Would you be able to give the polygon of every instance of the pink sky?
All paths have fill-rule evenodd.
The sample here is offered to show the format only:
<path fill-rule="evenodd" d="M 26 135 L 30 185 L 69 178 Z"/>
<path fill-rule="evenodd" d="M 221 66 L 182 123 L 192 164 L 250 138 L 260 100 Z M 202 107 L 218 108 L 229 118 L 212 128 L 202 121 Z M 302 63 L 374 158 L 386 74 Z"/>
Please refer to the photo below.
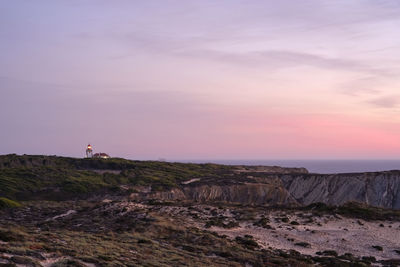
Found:
<path fill-rule="evenodd" d="M 400 4 L 396 1 L 234 1 L 64 1 L 41 0 L 37 1 L 10 0 L 0 2 L 0 124 L 0 154 L 16 153 L 82 156 L 88 142 L 92 143 L 95 150 L 122 157 L 142 159 L 330 159 L 392 159 L 400 157 L 400 42 L 398 31 L 400 24 Z"/>

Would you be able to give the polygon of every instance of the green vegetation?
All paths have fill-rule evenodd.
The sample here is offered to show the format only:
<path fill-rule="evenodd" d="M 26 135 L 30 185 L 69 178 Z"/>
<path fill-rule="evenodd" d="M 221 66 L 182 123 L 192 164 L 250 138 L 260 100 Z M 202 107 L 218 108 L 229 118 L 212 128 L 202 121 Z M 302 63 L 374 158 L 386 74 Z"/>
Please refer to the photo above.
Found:
<path fill-rule="evenodd" d="M 0 228 L 0 241 L 6 242 L 15 241 L 24 241 L 25 239 L 25 234 L 22 232 L 17 228 L 9 228 L 11 229 Z"/>
<path fill-rule="evenodd" d="M 377 246 L 373 246 L 371 247 L 379 251 L 383 251 L 383 247 L 381 246 L 375 245 Z"/>
<path fill-rule="evenodd" d="M 254 240 L 252 236 L 248 235 L 246 235 L 243 237 L 237 236 L 235 239 L 237 242 L 243 245 L 247 248 L 250 249 L 254 249 L 259 248 L 259 247 L 258 243 Z"/>
<path fill-rule="evenodd" d="M 393 220 L 400 221 L 400 211 L 396 210 L 392 210 L 383 208 L 369 206 L 365 204 L 356 202 L 348 202 L 341 206 L 329 206 L 323 203 L 314 203 L 302 209 L 311 210 L 315 215 L 319 215 L 327 213 L 332 214 L 339 214 L 348 217 L 357 218 L 367 220 Z"/>
<path fill-rule="evenodd" d="M 363 257 L 346 254 L 340 256 L 333 250 L 320 251 L 318 256 L 303 255 L 294 250 L 286 251 L 261 246 L 256 239 L 249 235 L 229 237 L 212 232 L 212 226 L 230 228 L 251 224 L 271 230 L 274 222 L 282 222 L 291 229 L 304 221 L 291 221 L 285 212 L 266 218 L 268 211 L 279 210 L 307 211 L 307 223 L 313 223 L 312 217 L 330 214 L 340 219 L 336 214 L 367 220 L 400 220 L 400 212 L 372 207 L 357 203 L 348 203 L 342 206 L 329 206 L 319 203 L 304 207 L 275 207 L 235 204 L 211 203 L 206 207 L 197 207 L 191 202 L 182 202 L 171 199 L 146 199 L 141 202 L 127 200 L 130 193 L 140 194 L 148 190 L 164 190 L 180 186 L 184 181 L 192 180 L 188 187 L 212 183 L 225 185 L 231 183 L 262 181 L 265 177 L 248 178 L 249 173 L 237 173 L 233 167 L 213 164 L 191 164 L 145 161 L 132 161 L 118 158 L 106 159 L 81 159 L 51 156 L 8 155 L 0 157 L 0 266 L 39 266 L 51 258 L 51 266 L 57 267 L 70 266 L 84 266 L 88 263 L 98 266 L 298 266 L 309 266 L 313 264 L 324 266 L 367 266 L 376 261 L 374 257 Z M 310 248 L 311 244 L 288 238 L 295 246 Z M 398 260 L 386 260 L 379 263 L 396 266 Z M 384 248 L 373 246 L 378 251 Z M 364 225 L 359 219 L 358 224 Z"/>
<path fill-rule="evenodd" d="M 78 197 L 83 198 L 96 193 L 123 193 L 120 187 L 121 185 L 134 186 L 152 186 L 153 191 L 169 189 L 177 186 L 184 181 L 195 178 L 203 177 L 214 178 L 226 176 L 232 172 L 231 167 L 213 164 L 190 164 L 147 161 L 134 161 L 117 158 L 105 159 L 82 159 L 50 156 L 6 155 L 0 157 L 0 197 L 25 200 L 38 199 L 64 200 Z"/>
<path fill-rule="evenodd" d="M 21 206 L 21 204 L 15 201 L 8 199 L 4 197 L 0 197 L 0 209 L 7 208 L 16 208 Z"/>
<path fill-rule="evenodd" d="M 330 256 L 337 257 L 338 255 L 338 253 L 334 250 L 323 250 L 325 251 L 320 252 L 322 251 L 316 252 L 317 255 L 321 255 Z"/>
<path fill-rule="evenodd" d="M 63 259 L 61 260 L 56 262 L 51 265 L 51 267 L 85 267 L 88 266 L 84 264 L 79 261 L 75 260 L 67 259 Z"/>
<path fill-rule="evenodd" d="M 82 207 L 74 217 L 57 220 L 40 222 L 41 216 L 55 210 L 57 214 L 63 213 L 68 206 L 62 203 L 50 205 L 36 201 L 35 206 L 30 206 L 30 210 L 38 214 L 32 214 L 33 222 L 29 218 L 16 227 L 13 219 L 4 222 L 0 232 L 1 241 L 5 242 L 0 248 L 0 254 L 13 255 L 8 264 L 23 262 L 32 266 L 47 259 L 43 255 L 56 259 L 53 267 L 72 266 L 83 266 L 83 263 L 91 263 L 97 266 L 239 266 L 251 265 L 256 267 L 285 265 L 304 266 L 309 260 L 309 256 L 298 255 L 294 257 L 286 258 L 282 257 L 279 252 L 261 249 L 252 236 L 246 235 L 232 240 L 214 233 L 191 227 L 187 227 L 175 220 L 171 221 L 170 216 L 150 211 L 136 210 L 117 216 L 119 208 L 107 213 L 103 212 L 109 205 L 86 204 L 80 203 Z M 37 226 L 42 230 L 37 232 Z M 144 213 L 147 217 L 143 218 Z"/>
<path fill-rule="evenodd" d="M 294 250 L 286 251 L 270 248 L 262 248 L 256 239 L 250 235 L 230 237 L 194 227 L 193 222 L 180 209 L 187 206 L 175 206 L 177 213 L 167 211 L 173 206 L 149 205 L 124 201 L 103 202 L 80 200 L 78 201 L 27 201 L 22 209 L 0 211 L 0 260 L 3 255 L 11 255 L 3 258 L 6 266 L 15 266 L 12 264 L 23 264 L 31 266 L 38 266 L 50 258 L 54 267 L 71 266 L 84 266 L 89 263 L 99 266 L 241 266 L 312 266 L 318 264 L 322 266 L 369 266 L 375 260 L 371 257 L 354 256 L 350 254 L 339 255 L 336 251 L 328 250 L 319 252 L 317 256 L 304 255 Z M 227 226 L 231 218 L 219 217 L 204 217 L 200 216 L 199 222 L 206 223 L 211 220 L 213 225 Z M 236 206 L 235 212 L 245 215 L 260 208 L 254 207 Z M 253 222 L 262 226 L 268 226 L 269 220 L 263 216 Z M 214 214 L 217 208 L 208 206 L 204 208 L 206 214 Z M 297 246 L 309 248 L 310 243 L 298 242 Z M 72 209 L 74 213 L 64 217 L 58 217 Z M 389 260 L 387 266 L 394 266 L 395 260 Z M 193 213 L 197 208 L 187 210 Z"/>
<path fill-rule="evenodd" d="M 311 248 L 311 245 L 309 243 L 305 242 L 299 242 L 294 244 L 297 246 L 299 246 L 307 248 Z"/>
<path fill-rule="evenodd" d="M 264 217 L 261 218 L 252 224 L 255 226 L 264 227 L 262 228 L 270 229 L 274 229 L 268 224 L 270 223 L 269 219 L 268 219 Z"/>
<path fill-rule="evenodd" d="M 212 226 L 220 227 L 230 229 L 230 228 L 234 228 L 239 226 L 239 223 L 234 221 L 231 221 L 225 222 L 224 218 L 220 217 L 213 217 L 209 219 L 205 225 L 206 228 L 210 228 Z"/>

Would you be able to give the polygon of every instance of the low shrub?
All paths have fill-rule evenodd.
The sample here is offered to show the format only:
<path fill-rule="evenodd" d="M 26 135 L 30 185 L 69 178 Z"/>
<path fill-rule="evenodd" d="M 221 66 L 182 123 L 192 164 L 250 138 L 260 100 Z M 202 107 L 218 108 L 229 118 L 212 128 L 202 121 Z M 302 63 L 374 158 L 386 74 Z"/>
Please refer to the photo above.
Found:
<path fill-rule="evenodd" d="M 300 246 L 306 248 L 311 248 L 311 245 L 309 243 L 305 242 L 299 242 L 294 244 L 297 246 Z"/>
<path fill-rule="evenodd" d="M 71 259 L 64 259 L 59 261 L 58 261 L 52 264 L 51 267 L 69 267 L 67 266 L 76 267 L 85 267 L 86 265 L 78 261 Z"/>
<path fill-rule="evenodd" d="M 0 241 L 6 242 L 17 241 L 23 241 L 25 240 L 25 236 L 23 233 L 16 230 L 12 230 L 6 229 L 8 230 L 2 229 L 0 229 Z"/>
<path fill-rule="evenodd" d="M 243 237 L 237 236 L 235 239 L 237 242 L 241 244 L 250 249 L 254 249 L 259 247 L 258 243 L 251 237 L 253 236 L 246 235 Z"/>
<path fill-rule="evenodd" d="M 21 204 L 17 202 L 4 197 L 0 197 L 0 209 L 9 208 L 16 208 L 21 206 Z"/>
<path fill-rule="evenodd" d="M 383 251 L 383 247 L 381 246 L 376 245 L 371 247 L 379 251 Z"/>

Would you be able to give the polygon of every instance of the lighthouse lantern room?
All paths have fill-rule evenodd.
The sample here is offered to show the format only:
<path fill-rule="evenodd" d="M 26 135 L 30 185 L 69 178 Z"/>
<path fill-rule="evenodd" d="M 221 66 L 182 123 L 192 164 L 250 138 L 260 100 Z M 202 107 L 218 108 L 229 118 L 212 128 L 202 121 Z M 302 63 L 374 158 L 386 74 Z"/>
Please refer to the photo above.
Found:
<path fill-rule="evenodd" d="M 92 158 L 93 156 L 93 152 L 92 147 L 89 143 L 86 150 L 86 157 L 88 158 Z"/>

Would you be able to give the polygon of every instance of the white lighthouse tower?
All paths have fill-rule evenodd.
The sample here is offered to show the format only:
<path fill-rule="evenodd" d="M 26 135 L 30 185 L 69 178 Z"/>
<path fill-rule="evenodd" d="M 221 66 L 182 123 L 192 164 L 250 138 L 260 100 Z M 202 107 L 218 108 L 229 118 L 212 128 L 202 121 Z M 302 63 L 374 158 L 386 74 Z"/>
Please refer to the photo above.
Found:
<path fill-rule="evenodd" d="M 92 147 L 89 143 L 86 150 L 86 157 L 88 158 L 92 158 L 93 156 L 93 152 Z"/>

